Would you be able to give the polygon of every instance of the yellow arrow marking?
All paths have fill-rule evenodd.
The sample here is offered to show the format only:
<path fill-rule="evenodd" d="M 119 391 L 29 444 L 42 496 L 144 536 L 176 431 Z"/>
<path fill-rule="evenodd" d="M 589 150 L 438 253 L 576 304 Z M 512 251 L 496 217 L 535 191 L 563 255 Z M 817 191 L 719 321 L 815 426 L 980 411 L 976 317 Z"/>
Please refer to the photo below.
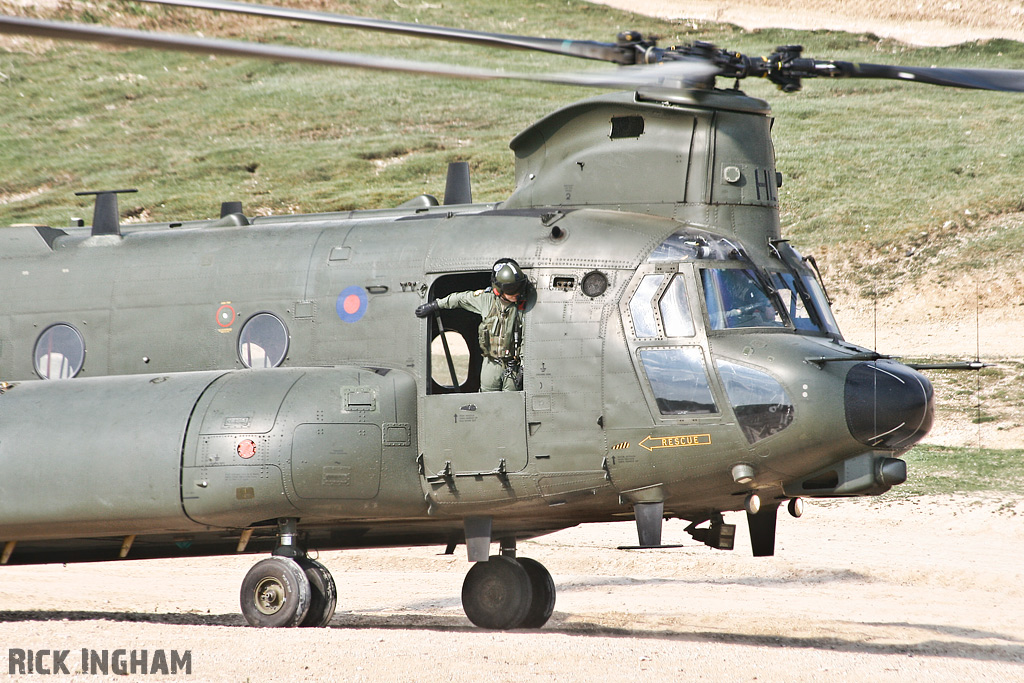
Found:
<path fill-rule="evenodd" d="M 663 448 L 671 448 L 704 445 L 709 445 L 712 443 L 710 434 L 699 434 L 695 435 L 686 435 L 659 437 L 647 436 L 638 444 L 652 453 L 654 449 Z"/>

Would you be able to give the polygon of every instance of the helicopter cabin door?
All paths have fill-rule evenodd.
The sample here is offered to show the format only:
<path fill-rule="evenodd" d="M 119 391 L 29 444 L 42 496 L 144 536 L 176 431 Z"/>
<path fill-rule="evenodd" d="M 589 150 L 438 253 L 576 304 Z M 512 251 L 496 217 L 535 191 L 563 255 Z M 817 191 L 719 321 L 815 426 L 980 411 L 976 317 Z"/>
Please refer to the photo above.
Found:
<path fill-rule="evenodd" d="M 440 477 L 469 485 L 469 479 L 493 476 L 499 485 L 504 473 L 523 470 L 527 463 L 525 396 L 522 391 L 480 392 L 480 372 L 482 356 L 478 339 L 480 316 L 462 309 L 442 310 L 427 319 L 429 350 L 426 395 L 422 397 L 420 436 L 424 475 L 429 479 Z M 490 272 L 441 276 L 432 287 L 428 299 L 441 298 L 453 292 L 483 289 L 490 285 Z"/>
<path fill-rule="evenodd" d="M 487 475 L 499 476 L 524 469 L 527 463 L 525 407 L 524 393 L 520 392 L 484 392 L 472 394 L 443 394 L 426 396 L 424 402 L 421 448 L 425 475 L 468 477 Z"/>

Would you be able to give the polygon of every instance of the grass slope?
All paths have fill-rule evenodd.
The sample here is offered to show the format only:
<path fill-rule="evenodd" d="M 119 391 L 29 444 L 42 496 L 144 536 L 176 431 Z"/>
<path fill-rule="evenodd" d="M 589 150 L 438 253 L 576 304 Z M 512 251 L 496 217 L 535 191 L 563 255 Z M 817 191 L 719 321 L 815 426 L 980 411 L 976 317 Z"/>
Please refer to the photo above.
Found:
<path fill-rule="evenodd" d="M 74 190 L 138 186 L 136 213 L 166 220 L 208 216 L 221 198 L 240 198 L 252 212 L 320 211 L 393 205 L 425 190 L 440 192 L 448 160 L 470 160 L 478 199 L 499 200 L 512 191 L 512 160 L 506 142 L 525 125 L 561 105 L 592 93 L 582 89 L 519 83 L 479 83 L 244 60 L 50 43 L 34 43 L 0 55 L 0 140 L 0 225 L 26 221 L 64 224 Z M 1019 181 L 1024 173 L 1024 96 L 871 81 L 808 81 L 800 94 L 784 95 L 767 83 L 750 80 L 742 85 L 750 94 L 771 99 L 775 111 L 778 164 L 785 177 L 783 219 L 787 233 L 809 249 L 864 242 L 880 247 L 909 241 L 926 250 L 926 242 L 970 234 L 971 218 L 1020 210 L 1024 197 Z M 702 39 L 752 54 L 762 54 L 783 43 L 805 44 L 805 54 L 857 61 L 1024 68 L 1024 45 L 1002 41 L 941 49 L 914 49 L 869 37 L 825 32 L 743 31 L 727 26 L 657 21 L 575 1 L 490 3 L 460 0 L 443 4 L 382 2 L 306 3 L 302 6 L 383 18 L 499 31 L 612 40 L 617 31 L 631 27 L 663 36 L 662 45 Z M 276 21 L 229 17 L 130 3 L 100 3 L 72 16 L 115 24 L 381 53 L 439 61 L 534 70 L 608 67 L 544 55 L 494 50 Z M 991 250 L 1024 245 L 1024 234 L 1018 226 L 979 246 Z M 89 204 L 78 200 L 78 214 Z"/>

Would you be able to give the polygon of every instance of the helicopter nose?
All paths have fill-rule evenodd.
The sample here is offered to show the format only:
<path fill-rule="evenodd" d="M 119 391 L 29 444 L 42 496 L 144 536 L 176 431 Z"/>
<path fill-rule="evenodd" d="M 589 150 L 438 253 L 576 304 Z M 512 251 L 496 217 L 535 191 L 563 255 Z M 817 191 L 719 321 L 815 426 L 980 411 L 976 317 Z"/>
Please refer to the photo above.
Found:
<path fill-rule="evenodd" d="M 934 412 L 933 389 L 928 379 L 909 367 L 893 362 L 859 363 L 848 372 L 845 387 L 845 410 L 848 427 L 852 436 L 862 443 L 875 448 L 896 449 L 906 448 L 920 441 L 931 428 Z"/>

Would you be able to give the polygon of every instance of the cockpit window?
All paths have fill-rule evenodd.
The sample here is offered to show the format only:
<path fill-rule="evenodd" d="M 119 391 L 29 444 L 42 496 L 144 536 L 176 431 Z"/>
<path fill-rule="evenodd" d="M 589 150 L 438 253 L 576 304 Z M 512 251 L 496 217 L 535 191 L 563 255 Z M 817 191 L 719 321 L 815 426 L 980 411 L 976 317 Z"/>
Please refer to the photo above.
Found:
<path fill-rule="evenodd" d="M 654 296 L 665 278 L 665 274 L 646 274 L 630 300 L 629 307 L 636 338 L 655 338 L 659 336 L 658 324 L 654 314 L 653 303 Z"/>
<path fill-rule="evenodd" d="M 740 253 L 740 249 L 731 241 L 698 228 L 687 228 L 676 232 L 655 248 L 647 259 L 649 263 L 690 261 L 707 259 L 718 260 L 730 260 Z"/>
<path fill-rule="evenodd" d="M 667 337 L 692 337 L 695 333 L 694 324 L 691 316 L 687 298 L 685 281 L 682 275 L 676 274 L 672 279 L 661 298 L 659 306 Z"/>
<path fill-rule="evenodd" d="M 798 278 L 790 273 L 771 273 L 773 283 L 791 319 L 798 330 L 822 332 L 835 335 L 839 334 L 838 326 L 833 317 L 824 294 L 816 280 L 809 275 L 802 275 Z"/>
<path fill-rule="evenodd" d="M 818 280 L 808 275 L 802 275 L 801 280 L 804 284 L 808 294 L 812 306 L 817 312 L 821 319 L 821 323 L 826 331 L 837 336 L 841 335 L 838 325 L 832 313 L 829 300 L 826 294 L 823 290 Z"/>
<path fill-rule="evenodd" d="M 784 263 L 787 269 L 771 273 L 772 282 L 797 330 L 817 332 L 840 338 L 841 334 L 831 311 L 829 300 L 819 279 L 815 277 L 815 272 L 806 267 L 805 262 L 815 263 L 812 258 L 804 259 L 786 240 L 772 241 L 770 246 L 776 257 Z"/>
<path fill-rule="evenodd" d="M 805 305 L 804 297 L 800 293 L 794 276 L 788 273 L 771 273 L 772 280 L 782 304 L 786 309 L 797 330 L 820 330 Z"/>
<path fill-rule="evenodd" d="M 793 420 L 794 407 L 791 400 L 779 382 L 764 372 L 745 366 L 719 359 L 716 363 L 729 401 L 732 405 L 737 421 L 749 443 L 753 444 L 786 428 Z"/>
<path fill-rule="evenodd" d="M 708 268 L 701 270 L 701 276 L 707 310 L 712 330 L 719 330 L 755 327 L 780 327 L 784 325 L 783 317 L 762 285 L 750 269 L 728 269 Z"/>
<path fill-rule="evenodd" d="M 665 348 L 644 348 L 639 351 L 640 360 L 652 388 L 660 413 L 664 415 L 682 415 L 716 413 L 718 410 L 710 389 L 702 350 L 698 347 L 685 346 Z"/>

